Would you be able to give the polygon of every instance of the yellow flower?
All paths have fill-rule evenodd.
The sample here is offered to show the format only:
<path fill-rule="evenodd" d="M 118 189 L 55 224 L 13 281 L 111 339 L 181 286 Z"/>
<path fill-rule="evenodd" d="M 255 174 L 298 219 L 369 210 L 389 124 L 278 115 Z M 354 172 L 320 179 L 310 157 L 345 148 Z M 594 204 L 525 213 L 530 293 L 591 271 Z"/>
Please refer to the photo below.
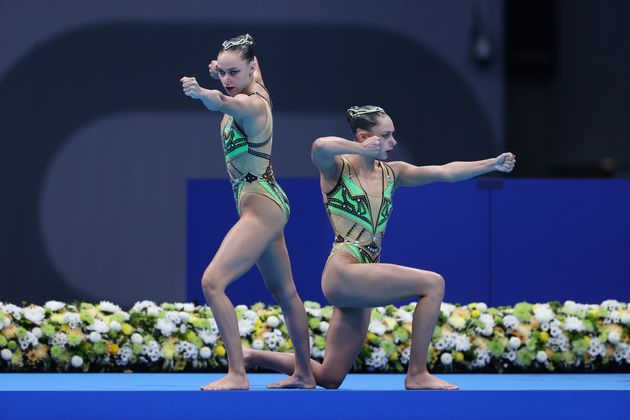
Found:
<path fill-rule="evenodd" d="M 458 307 L 453 311 L 453 315 L 466 319 L 470 316 L 470 312 L 469 312 L 468 308 L 464 307 Z"/>
<path fill-rule="evenodd" d="M 588 345 L 589 345 L 591 341 L 589 336 L 585 336 L 584 339 L 585 343 Z"/>
<path fill-rule="evenodd" d="M 389 359 L 391 361 L 395 361 L 397 360 L 399 355 L 398 352 L 394 351 L 394 352 L 390 354 Z"/>
<path fill-rule="evenodd" d="M 124 335 L 128 335 L 132 334 L 134 330 L 132 326 L 131 325 L 127 323 L 123 323 L 121 330 Z"/>
<path fill-rule="evenodd" d="M 9 340 L 15 338 L 17 331 L 17 326 L 14 324 L 12 324 L 2 330 L 1 333 Z"/>
<path fill-rule="evenodd" d="M 481 313 L 478 309 L 474 309 L 471 314 L 471 317 L 476 319 L 480 317 Z"/>
<path fill-rule="evenodd" d="M 540 342 L 545 343 L 549 340 L 549 336 L 548 332 L 544 331 L 540 333 L 539 338 Z"/>
<path fill-rule="evenodd" d="M 595 308 L 590 311 L 590 313 L 591 315 L 596 318 L 599 317 L 599 309 Z"/>
<path fill-rule="evenodd" d="M 224 357 L 226 354 L 226 350 L 224 346 L 220 345 L 215 348 L 215 354 L 220 357 Z"/>
<path fill-rule="evenodd" d="M 119 353 L 119 348 L 118 344 L 114 343 L 113 342 L 110 346 L 110 353 L 113 355 L 115 355 Z"/>
<path fill-rule="evenodd" d="M 464 354 L 461 352 L 456 352 L 454 359 L 457 362 L 462 362 L 464 359 Z"/>

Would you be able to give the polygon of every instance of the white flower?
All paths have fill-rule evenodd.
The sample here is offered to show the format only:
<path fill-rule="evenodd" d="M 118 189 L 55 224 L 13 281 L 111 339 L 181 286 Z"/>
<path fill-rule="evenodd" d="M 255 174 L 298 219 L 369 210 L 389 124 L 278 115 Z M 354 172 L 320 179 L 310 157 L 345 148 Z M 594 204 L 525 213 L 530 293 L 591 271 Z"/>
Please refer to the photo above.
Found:
<path fill-rule="evenodd" d="M 8 304 L 0 306 L 0 311 L 13 315 L 11 316 L 17 321 L 21 320 L 23 309 L 13 304 Z"/>
<path fill-rule="evenodd" d="M 142 344 L 144 340 L 142 336 L 138 333 L 133 333 L 131 337 L 131 342 L 134 344 Z"/>
<path fill-rule="evenodd" d="M 247 310 L 243 315 L 243 318 L 246 319 L 251 322 L 254 323 L 259 319 L 259 317 L 257 313 L 251 310 Z"/>
<path fill-rule="evenodd" d="M 244 312 L 248 310 L 249 309 L 248 306 L 244 305 L 237 305 L 235 308 L 236 311 L 240 311 Z"/>
<path fill-rule="evenodd" d="M 455 347 L 457 351 L 463 352 L 469 350 L 471 346 L 470 339 L 468 336 L 462 334 L 458 334 L 455 339 Z"/>
<path fill-rule="evenodd" d="M 369 358 L 366 358 L 365 363 L 368 369 L 368 370 L 372 370 L 381 369 L 387 366 L 388 361 L 385 350 L 381 348 L 374 348 Z"/>
<path fill-rule="evenodd" d="M 26 350 L 30 345 L 34 346 L 38 344 L 38 340 L 36 336 L 31 332 L 27 331 L 25 335 L 21 338 L 18 339 L 20 346 L 21 350 Z"/>
<path fill-rule="evenodd" d="M 520 321 L 513 315 L 506 315 L 502 320 L 503 325 L 509 330 L 515 330 L 519 328 L 520 326 Z"/>
<path fill-rule="evenodd" d="M 285 341 L 281 331 L 275 328 L 272 332 L 267 332 L 263 333 L 263 339 L 264 337 L 268 348 L 273 351 L 277 349 Z"/>
<path fill-rule="evenodd" d="M 312 349 L 311 347 L 311 357 L 314 359 L 319 359 L 323 358 L 324 353 L 323 350 L 322 350 L 317 347 L 313 347 Z"/>
<path fill-rule="evenodd" d="M 517 337 L 511 337 L 509 341 L 508 346 L 511 350 L 514 350 L 518 349 L 521 345 L 521 340 Z"/>
<path fill-rule="evenodd" d="M 406 347 L 400 354 L 400 360 L 402 364 L 408 364 L 410 356 L 410 347 Z"/>
<path fill-rule="evenodd" d="M 600 342 L 598 338 L 594 337 L 591 337 L 591 341 L 589 346 L 587 350 L 590 355 L 594 359 L 598 356 L 599 356 L 603 357 L 606 353 L 606 346 L 602 343 Z"/>
<path fill-rule="evenodd" d="M 481 312 L 483 313 L 487 312 L 488 307 L 487 306 L 485 303 L 481 302 L 479 303 L 477 303 L 477 309 Z"/>
<path fill-rule="evenodd" d="M 440 308 L 441 313 L 446 317 L 448 318 L 450 315 L 455 309 L 456 308 L 455 305 L 442 302 Z"/>
<path fill-rule="evenodd" d="M 196 346 L 190 342 L 184 341 L 180 341 L 176 346 L 176 351 L 180 353 L 186 360 L 191 360 L 196 359 L 198 354 L 198 350 Z"/>
<path fill-rule="evenodd" d="M 535 318 L 541 323 L 539 324 L 545 324 L 549 322 L 554 318 L 554 314 L 550 307 L 546 304 L 536 304 L 533 310 Z"/>
<path fill-rule="evenodd" d="M 405 310 L 401 308 L 399 308 L 396 314 L 396 318 L 402 322 L 404 323 L 409 322 L 409 323 L 413 321 L 413 317 L 412 313 L 408 312 Z"/>
<path fill-rule="evenodd" d="M 122 327 L 120 323 L 117 321 L 111 321 L 109 325 L 110 329 L 116 332 L 117 332 L 121 331 Z"/>
<path fill-rule="evenodd" d="M 156 306 L 152 306 L 147 308 L 147 314 L 151 316 L 159 316 L 159 315 L 162 310 L 161 308 Z"/>
<path fill-rule="evenodd" d="M 319 308 L 315 308 L 307 307 L 305 309 L 306 313 L 312 315 L 312 316 L 317 318 L 321 317 L 321 311 Z"/>
<path fill-rule="evenodd" d="M 383 322 L 382 322 L 378 320 L 372 320 L 369 325 L 368 330 L 368 331 L 380 336 L 384 334 L 387 330 L 386 324 L 385 326 Z"/>
<path fill-rule="evenodd" d="M 97 319 L 95 319 L 93 324 L 92 324 L 85 328 L 88 330 L 95 331 L 99 333 L 105 333 L 109 332 L 109 327 L 104 321 Z"/>
<path fill-rule="evenodd" d="M 536 355 L 536 360 L 540 363 L 544 363 L 547 361 L 548 357 L 547 353 L 541 350 L 542 351 L 538 351 Z"/>
<path fill-rule="evenodd" d="M 49 301 L 47 301 L 44 306 L 53 312 L 55 312 L 65 307 L 65 303 L 53 300 Z"/>
<path fill-rule="evenodd" d="M 621 321 L 621 317 L 620 313 L 616 310 L 611 310 L 613 311 L 610 311 L 609 315 L 604 321 L 605 324 L 616 324 L 620 322 Z"/>
<path fill-rule="evenodd" d="M 67 342 L 67 336 L 65 333 L 61 332 L 56 332 L 51 338 L 50 343 L 53 345 L 57 345 L 61 347 L 65 346 Z"/>
<path fill-rule="evenodd" d="M 13 356 L 11 350 L 10 350 L 6 348 L 0 351 L 0 355 L 3 360 L 7 361 L 11 360 L 12 356 Z"/>
<path fill-rule="evenodd" d="M 620 319 L 621 323 L 626 324 L 624 325 L 630 324 L 630 312 L 623 312 L 620 317 Z"/>
<path fill-rule="evenodd" d="M 117 305 L 113 304 L 112 302 L 106 301 L 101 301 L 98 306 L 98 309 L 103 312 L 115 313 L 121 311 L 121 308 Z"/>
<path fill-rule="evenodd" d="M 120 366 L 124 366 L 128 364 L 131 359 L 133 355 L 133 350 L 128 346 L 124 346 L 120 348 L 120 349 L 116 359 L 116 364 Z"/>
<path fill-rule="evenodd" d="M 102 340 L 101 334 L 97 333 L 99 332 L 93 331 L 95 332 L 91 332 L 88 336 L 88 339 L 93 343 L 97 343 Z"/>
<path fill-rule="evenodd" d="M 174 322 L 165 318 L 159 318 L 155 326 L 155 328 L 161 331 L 162 335 L 167 336 L 169 336 L 178 329 Z"/>
<path fill-rule="evenodd" d="M 208 359 L 211 357 L 212 353 L 210 348 L 203 346 L 199 351 L 199 356 L 203 359 Z"/>
<path fill-rule="evenodd" d="M 325 335 L 326 335 L 329 328 L 329 323 L 325 321 L 321 321 L 319 325 L 319 330 Z"/>
<path fill-rule="evenodd" d="M 218 335 L 217 334 L 206 329 L 203 329 L 198 331 L 198 335 L 202 340 L 205 344 L 209 344 L 213 345 L 217 340 L 218 339 Z"/>
<path fill-rule="evenodd" d="M 148 308 L 153 307 L 157 307 L 156 303 L 152 301 L 146 300 L 143 301 L 135 303 L 132 308 L 131 311 L 141 311 Z"/>
<path fill-rule="evenodd" d="M 167 311 L 165 314 L 165 319 L 166 319 L 177 325 L 181 322 L 180 313 L 181 312 L 175 311 Z"/>
<path fill-rule="evenodd" d="M 195 305 L 192 303 L 175 303 L 176 308 L 181 311 L 183 310 L 185 312 L 193 312 L 195 309 Z"/>
<path fill-rule="evenodd" d="M 268 325 L 272 328 L 275 328 L 279 326 L 280 325 L 280 321 L 279 318 L 273 315 L 272 315 L 267 318 L 266 323 Z"/>
<path fill-rule="evenodd" d="M 37 327 L 36 327 L 34 328 L 33 328 L 31 332 L 32 332 L 34 336 L 38 339 L 39 339 L 43 336 L 41 328 Z"/>
<path fill-rule="evenodd" d="M 479 321 L 483 323 L 484 327 L 482 328 L 478 327 L 474 327 L 476 332 L 486 336 L 489 336 L 493 334 L 493 328 L 495 325 L 494 319 L 492 315 L 484 313 L 479 317 Z"/>
<path fill-rule="evenodd" d="M 575 331 L 579 332 L 584 331 L 585 328 L 583 322 L 578 318 L 574 316 L 569 316 L 565 319 L 564 324 L 564 326 L 566 331 Z"/>
<path fill-rule="evenodd" d="M 603 307 L 610 311 L 611 310 L 618 309 L 622 306 L 621 305 L 617 300 L 611 299 L 607 299 L 609 300 L 606 300 L 601 303 L 601 307 Z"/>
<path fill-rule="evenodd" d="M 619 343 L 620 339 L 620 336 L 618 332 L 614 331 L 608 335 L 608 340 L 611 344 L 615 345 Z"/>
<path fill-rule="evenodd" d="M 503 357 L 512 362 L 516 359 L 516 351 L 512 350 L 508 351 L 509 352 L 504 353 Z"/>
<path fill-rule="evenodd" d="M 83 360 L 80 356 L 76 355 L 74 355 L 71 359 L 71 364 L 74 368 L 78 368 L 82 366 L 83 364 Z"/>
<path fill-rule="evenodd" d="M 472 362 L 472 366 L 477 368 L 481 368 L 491 361 L 490 351 L 486 349 L 477 348 L 474 352 L 476 357 L 475 358 Z"/>
<path fill-rule="evenodd" d="M 264 347 L 264 343 L 262 340 L 258 339 L 257 339 L 252 342 L 252 348 L 254 348 L 256 350 L 262 350 Z"/>
<path fill-rule="evenodd" d="M 238 325 L 240 336 L 243 337 L 249 336 L 253 331 L 254 328 L 253 323 L 245 319 L 242 319 L 238 321 Z"/>
<path fill-rule="evenodd" d="M 161 350 L 159 344 L 155 341 L 150 341 L 149 343 L 142 346 L 142 350 L 141 353 L 142 354 L 148 357 L 150 361 L 155 362 L 161 357 Z"/>
<path fill-rule="evenodd" d="M 456 315 L 453 315 L 449 317 L 447 321 L 449 325 L 458 330 L 462 330 L 466 325 L 466 319 L 460 316 Z"/>
<path fill-rule="evenodd" d="M 81 317 L 80 314 L 76 313 L 66 312 L 63 316 L 63 321 L 71 328 L 78 328 L 82 323 Z"/>
<path fill-rule="evenodd" d="M 0 325 L 1 328 L 3 326 L 5 328 L 11 325 L 11 320 L 7 317 L 5 317 L 2 322 L 2 325 Z"/>
<path fill-rule="evenodd" d="M 451 354 L 449 353 L 442 353 L 441 357 L 440 355 L 440 360 L 442 364 L 447 366 L 452 364 L 453 358 Z"/>
<path fill-rule="evenodd" d="M 28 307 L 23 310 L 23 314 L 25 318 L 37 325 L 41 324 L 45 317 L 45 309 L 39 306 L 32 307 Z"/>
<path fill-rule="evenodd" d="M 381 306 L 382 307 L 378 307 L 374 308 L 377 312 L 383 315 L 386 313 L 386 309 L 385 308 Z"/>

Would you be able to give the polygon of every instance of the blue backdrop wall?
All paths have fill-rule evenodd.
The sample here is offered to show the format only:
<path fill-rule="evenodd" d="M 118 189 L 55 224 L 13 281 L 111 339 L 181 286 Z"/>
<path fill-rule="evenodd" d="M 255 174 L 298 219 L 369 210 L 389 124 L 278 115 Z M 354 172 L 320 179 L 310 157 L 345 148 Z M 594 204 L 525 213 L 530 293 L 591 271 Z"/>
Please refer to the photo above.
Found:
<path fill-rule="evenodd" d="M 570 299 L 582 302 L 597 302 L 609 298 L 630 301 L 629 263 L 630 251 L 630 180 L 504 180 L 497 177 L 452 184 L 435 184 L 420 188 L 402 188 L 396 192 L 393 212 L 383 246 L 382 261 L 436 271 L 445 276 L 447 287 L 445 301 L 467 303 L 473 301 L 483 301 L 492 305 L 513 304 L 520 301 L 538 302 Z M 326 302 L 321 292 L 320 277 L 334 236 L 324 211 L 318 179 L 279 179 L 292 203 L 292 216 L 285 230 L 296 285 L 303 300 Z M 237 216 L 229 183 L 224 180 L 200 179 L 188 181 L 187 212 L 187 296 L 190 301 L 204 302 L 200 284 L 201 274 Z M 228 293 L 234 304 L 250 304 L 258 301 L 273 302 L 255 268 L 229 287 Z"/>

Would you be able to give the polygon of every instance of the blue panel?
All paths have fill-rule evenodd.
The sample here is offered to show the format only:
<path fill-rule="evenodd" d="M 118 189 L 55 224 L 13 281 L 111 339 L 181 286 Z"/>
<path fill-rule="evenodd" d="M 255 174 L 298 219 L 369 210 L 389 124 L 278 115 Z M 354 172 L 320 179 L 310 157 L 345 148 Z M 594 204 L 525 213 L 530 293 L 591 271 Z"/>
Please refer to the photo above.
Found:
<path fill-rule="evenodd" d="M 383 262 L 405 265 L 440 272 L 447 280 L 447 301 L 486 301 L 488 296 L 488 216 L 488 192 L 477 189 L 475 181 L 465 183 L 433 185 L 421 188 L 404 188 L 397 191 L 394 200 L 394 211 L 384 243 Z M 334 236 L 324 209 L 318 179 L 281 179 L 280 183 L 291 201 L 292 213 L 285 234 L 297 289 L 303 300 L 326 302 L 321 290 L 321 276 Z M 236 212 L 229 184 L 226 180 L 191 180 L 188 185 L 188 299 L 199 302 L 204 301 L 200 286 L 201 275 L 220 244 L 222 238 L 236 220 Z M 272 303 L 272 298 L 265 288 L 261 277 L 255 268 L 228 288 L 228 295 L 235 304 L 249 304 L 261 301 Z"/>
<path fill-rule="evenodd" d="M 438 272 L 446 279 L 445 301 L 467 303 L 473 301 L 488 301 L 488 191 L 478 189 L 476 180 L 453 184 L 434 184 L 417 188 L 402 188 L 397 191 L 394 200 L 394 209 L 383 247 L 382 261 Z"/>
<path fill-rule="evenodd" d="M 610 297 L 624 301 L 630 300 L 629 268 L 630 250 L 630 181 L 592 180 L 512 180 L 500 191 L 493 191 L 492 220 L 492 267 L 494 303 L 509 304 L 525 300 L 534 302 L 571 299 L 581 302 L 599 302 Z"/>

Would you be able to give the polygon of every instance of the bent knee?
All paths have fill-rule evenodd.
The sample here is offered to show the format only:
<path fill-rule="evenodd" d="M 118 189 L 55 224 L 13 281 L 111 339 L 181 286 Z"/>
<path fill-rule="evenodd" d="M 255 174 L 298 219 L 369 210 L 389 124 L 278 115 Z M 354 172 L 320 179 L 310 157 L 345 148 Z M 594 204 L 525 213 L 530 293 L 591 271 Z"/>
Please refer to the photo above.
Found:
<path fill-rule="evenodd" d="M 318 379 L 318 385 L 319 385 L 324 388 L 329 389 L 338 389 L 341 385 L 343 382 L 345 378 L 345 376 L 331 375 L 333 376 L 325 376 Z"/>
<path fill-rule="evenodd" d="M 281 304 L 288 304 L 296 299 L 300 300 L 296 290 L 295 286 L 292 282 L 282 287 L 276 287 L 268 289 L 272 296 L 275 301 Z"/>
<path fill-rule="evenodd" d="M 443 298 L 445 291 L 445 280 L 443 276 L 437 273 L 433 272 L 432 271 L 431 281 L 430 279 L 431 290 L 434 294 L 441 298 Z"/>
<path fill-rule="evenodd" d="M 212 270 L 206 270 L 203 275 L 201 279 L 201 285 L 204 291 L 209 294 L 224 293 L 226 286 L 222 278 L 216 271 Z"/>

